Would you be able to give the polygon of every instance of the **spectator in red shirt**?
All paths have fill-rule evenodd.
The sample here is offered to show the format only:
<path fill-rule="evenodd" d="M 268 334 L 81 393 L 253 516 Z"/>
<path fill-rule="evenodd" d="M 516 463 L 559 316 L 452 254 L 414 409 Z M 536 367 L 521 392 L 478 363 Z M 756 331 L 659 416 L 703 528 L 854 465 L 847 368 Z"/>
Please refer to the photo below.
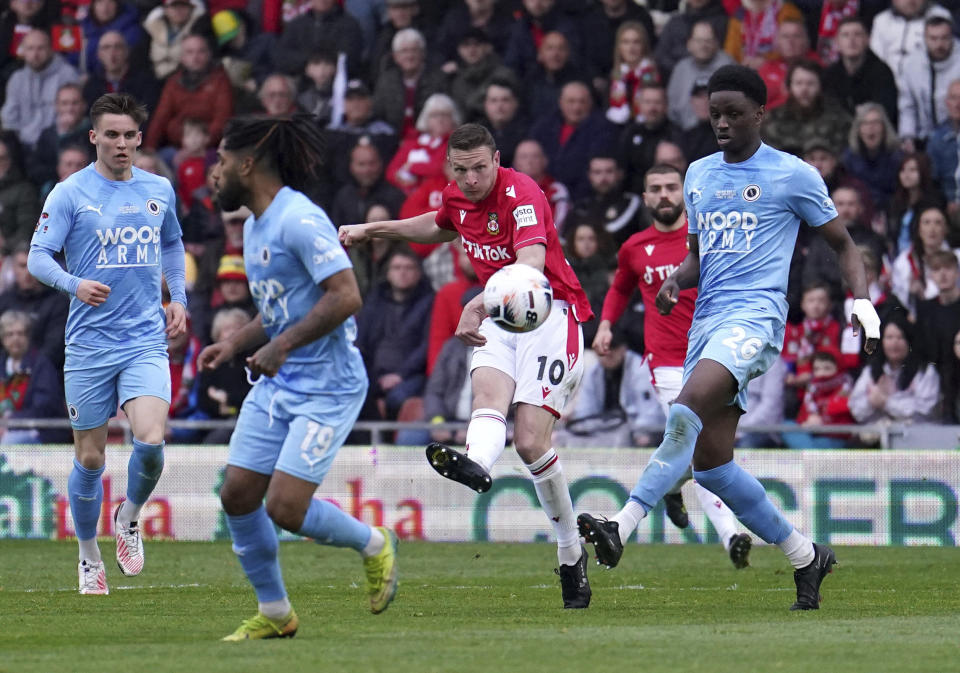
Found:
<path fill-rule="evenodd" d="M 758 70 L 767 87 L 768 97 L 766 109 L 771 110 L 785 103 L 789 95 L 786 82 L 788 71 L 791 65 L 804 58 L 817 61 L 817 54 L 811 51 L 808 34 L 802 19 L 786 19 L 778 26 L 776 38 L 776 56 L 768 59 Z"/>
<path fill-rule="evenodd" d="M 460 114 L 451 98 L 444 94 L 433 94 L 426 101 L 416 123 L 416 130 L 420 133 L 404 140 L 387 167 L 386 176 L 389 181 L 409 195 L 427 179 L 443 174 L 446 161 L 447 141 L 451 133 L 460 123 Z"/>
<path fill-rule="evenodd" d="M 849 411 L 848 397 L 854 382 L 848 373 L 841 372 L 834 352 L 816 351 L 812 357 L 812 377 L 807 387 L 796 421 L 798 425 L 805 427 L 817 427 L 827 425 L 845 425 L 856 423 Z M 808 433 L 786 433 L 783 440 L 789 448 L 799 449 L 814 448 L 843 448 L 847 444 L 846 435 L 816 435 Z"/>

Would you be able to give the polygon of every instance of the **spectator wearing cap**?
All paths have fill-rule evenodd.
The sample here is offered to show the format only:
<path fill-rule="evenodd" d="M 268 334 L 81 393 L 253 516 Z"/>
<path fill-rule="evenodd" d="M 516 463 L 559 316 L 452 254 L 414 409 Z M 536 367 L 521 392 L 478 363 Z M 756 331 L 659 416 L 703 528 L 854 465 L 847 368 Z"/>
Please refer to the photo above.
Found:
<path fill-rule="evenodd" d="M 60 150 L 67 146 L 84 146 L 91 147 L 88 137 L 90 123 L 87 113 L 87 106 L 82 94 L 82 87 L 77 83 L 70 82 L 62 85 L 57 92 L 55 100 L 55 119 L 52 125 L 43 130 L 30 157 L 27 174 L 33 184 L 40 185 L 57 178 L 56 169 Z"/>
<path fill-rule="evenodd" d="M 234 87 L 251 94 L 275 70 L 274 53 L 276 46 L 276 38 L 271 32 L 256 33 L 252 26 L 252 21 L 246 13 L 232 9 L 224 9 L 213 14 L 211 18 L 212 29 L 217 45 L 217 54 Z"/>
<path fill-rule="evenodd" d="M 574 81 L 588 81 L 588 75 L 572 57 L 568 37 L 557 30 L 544 35 L 537 52 L 536 62 L 528 69 L 522 85 L 527 112 L 532 119 L 542 118 L 551 114 L 555 109 L 562 88 L 568 83 Z"/>
<path fill-rule="evenodd" d="M 789 68 L 787 80 L 789 94 L 787 102 L 765 116 L 762 131 L 764 141 L 775 148 L 798 155 L 802 153 L 804 144 L 808 138 L 822 138 L 832 147 L 839 149 L 845 144 L 851 123 L 850 115 L 837 103 L 823 95 L 821 81 L 821 68 L 811 61 L 799 61 Z"/>
<path fill-rule="evenodd" d="M 502 64 L 500 57 L 494 52 L 492 42 L 481 29 L 472 29 L 463 35 L 458 46 L 458 58 L 444 65 L 444 71 L 450 76 L 448 91 L 456 104 L 466 118 L 474 118 L 482 112 L 487 81 L 510 79 L 514 76 L 512 71 Z"/>
<path fill-rule="evenodd" d="M 43 31 L 33 30 L 22 39 L 21 48 L 24 65 L 11 76 L 7 83 L 5 101 L 0 112 L 0 118 L 4 129 L 14 131 L 23 145 L 31 147 L 36 143 L 42 131 L 55 121 L 55 97 L 61 85 L 80 80 L 77 71 L 61 56 L 52 52 L 49 34 Z"/>
<path fill-rule="evenodd" d="M 356 19 L 345 12 L 338 0 L 311 0 L 309 11 L 289 22 L 284 29 L 276 49 L 276 65 L 285 73 L 296 76 L 303 72 L 307 57 L 318 48 L 327 48 L 346 54 L 348 72 L 353 76 L 359 75 L 362 62 L 363 36 L 360 26 Z"/>
<path fill-rule="evenodd" d="M 960 46 L 953 34 L 953 22 L 947 17 L 932 17 L 927 19 L 924 31 L 924 48 L 913 52 L 904 59 L 898 100 L 899 120 L 899 134 L 906 152 L 912 151 L 914 146 L 923 147 L 927 138 L 936 126 L 947 119 L 946 100 L 948 86 L 954 81 L 960 79 Z"/>
<path fill-rule="evenodd" d="M 489 128 L 500 154 L 501 166 L 511 167 L 516 146 L 526 135 L 529 128 L 529 121 L 520 108 L 520 103 L 515 81 L 511 79 L 495 79 L 488 82 L 484 91 L 483 112 L 478 122 Z"/>
<path fill-rule="evenodd" d="M 668 117 L 675 124 L 686 131 L 696 126 L 699 120 L 689 104 L 689 96 L 696 81 L 708 79 L 719 67 L 733 63 L 733 59 L 720 49 L 720 42 L 711 22 L 704 19 L 693 24 L 686 43 L 688 55 L 677 62 L 670 77 L 667 89 L 668 107 Z"/>
<path fill-rule="evenodd" d="M 244 256 L 237 254 L 225 254 L 220 260 L 216 276 L 216 286 L 211 303 L 213 308 L 219 310 L 233 308 L 243 309 L 251 318 L 256 315 L 257 310 L 251 296 L 244 264 Z"/>
<path fill-rule="evenodd" d="M 656 41 L 654 23 L 649 11 L 645 7 L 630 0 L 605 0 L 593 4 L 580 18 L 582 25 L 582 34 L 589 37 L 589 48 L 586 53 L 588 70 L 595 77 L 594 82 L 595 90 L 604 95 L 608 89 L 608 74 L 614 70 L 614 59 L 615 37 L 623 24 L 627 22 L 638 23 L 643 26 L 648 39 L 651 53 Z"/>
<path fill-rule="evenodd" d="M 394 36 L 392 44 L 392 64 L 384 70 L 377 79 L 374 91 L 374 116 L 384 120 L 398 131 L 401 139 L 417 134 L 415 123 L 427 99 L 434 94 L 445 90 L 446 77 L 439 69 L 428 66 L 427 61 L 426 41 L 421 33 L 412 27 L 400 31 Z"/>
<path fill-rule="evenodd" d="M 694 24 L 703 21 L 709 22 L 714 30 L 714 34 L 721 40 L 726 34 L 728 17 L 721 0 L 687 0 L 683 5 L 683 9 L 672 14 L 662 29 L 654 53 L 655 60 L 665 78 L 669 78 L 676 63 L 689 55 L 689 48 L 686 42 L 690 36 Z"/>
<path fill-rule="evenodd" d="M 381 157 L 392 157 L 398 146 L 398 138 L 396 129 L 382 119 L 374 117 L 373 111 L 374 107 L 372 95 L 368 87 L 361 80 L 351 80 L 347 85 L 343 103 L 343 117 L 340 122 L 331 124 L 325 132 L 328 148 L 328 154 L 336 182 L 342 184 L 349 179 L 349 159 L 352 148 L 363 139 L 377 147 Z"/>
<path fill-rule="evenodd" d="M 214 64 L 209 43 L 203 36 L 191 35 L 183 40 L 181 47 L 181 68 L 165 83 L 157 108 L 150 121 L 144 141 L 145 148 L 156 149 L 172 146 L 178 147 L 182 144 L 184 119 L 193 118 L 207 123 L 211 146 L 218 145 L 225 123 L 233 115 L 233 93 L 230 81 L 222 67 Z"/>
<path fill-rule="evenodd" d="M 682 146 L 684 132 L 667 118 L 667 98 L 666 91 L 662 86 L 656 87 L 651 86 L 643 89 L 640 96 L 640 113 L 634 121 L 626 126 L 621 135 L 619 145 L 624 156 L 628 187 L 632 192 L 640 194 L 644 191 L 644 177 L 648 169 L 653 166 L 657 145 L 664 140 L 670 141 Z"/>
<path fill-rule="evenodd" d="M 120 32 L 108 31 L 101 35 L 97 47 L 98 65 L 89 75 L 83 87 L 83 95 L 88 107 L 101 96 L 107 93 L 128 93 L 147 106 L 150 112 L 154 111 L 161 87 L 153 73 L 153 69 L 148 67 L 132 68 L 130 49 L 125 37 Z"/>
<path fill-rule="evenodd" d="M 576 223 L 589 223 L 602 227 L 612 240 L 616 251 L 631 235 L 643 229 L 643 203 L 640 196 L 624 188 L 625 174 L 622 164 L 613 153 L 593 155 L 589 161 L 587 174 L 590 186 L 590 194 L 576 201 L 570 220 Z M 569 240 L 573 232 L 571 226 L 566 226 L 563 231 L 563 237 Z"/>
<path fill-rule="evenodd" d="M 493 43 L 495 52 L 499 54 L 505 53 L 512 25 L 514 20 L 506 4 L 495 0 L 466 0 L 449 7 L 444 14 L 436 38 L 436 49 L 444 63 L 453 60 L 457 57 L 457 48 L 463 35 L 473 29 L 482 30 Z"/>
<path fill-rule="evenodd" d="M 421 110 L 416 125 L 417 135 L 408 137 L 404 140 L 388 165 L 386 172 L 387 180 L 399 188 L 408 196 L 426 179 L 443 174 L 446 161 L 447 144 L 450 134 L 461 124 L 461 116 L 454 101 L 447 95 L 438 93 L 429 97 Z"/>
<path fill-rule="evenodd" d="M 369 142 L 360 142 L 354 146 L 350 152 L 349 173 L 351 179 L 337 191 L 330 214 L 333 221 L 337 225 L 363 222 L 369 208 L 375 204 L 381 204 L 387 207 L 394 219 L 399 212 L 404 200 L 404 193 L 385 180 L 383 161 L 376 146 Z"/>
<path fill-rule="evenodd" d="M 869 48 L 870 33 L 866 23 L 860 17 L 847 17 L 840 22 L 836 35 L 836 43 L 839 59 L 825 70 L 823 78 L 824 91 L 842 104 L 850 115 L 855 114 L 857 106 L 867 102 L 875 102 L 881 104 L 895 127 L 898 121 L 897 88 L 893 73 L 888 65 Z"/>
<path fill-rule="evenodd" d="M 85 72 L 95 72 L 100 65 L 98 49 L 99 41 L 107 32 L 117 32 L 123 36 L 129 48 L 138 51 L 145 42 L 145 35 L 140 25 L 137 7 L 133 4 L 114 0 L 91 0 L 88 14 L 80 23 L 83 34 L 84 48 L 84 63 L 79 64 L 77 59 L 73 59 L 73 64 L 82 66 Z"/>
<path fill-rule="evenodd" d="M 564 13 L 557 5 L 556 0 L 522 0 L 522 9 L 519 17 L 512 26 L 504 60 L 506 64 L 522 79 L 526 77 L 531 67 L 537 62 L 541 44 L 547 34 L 553 32 L 560 32 L 565 36 L 569 48 L 571 61 L 575 63 L 583 63 L 582 35 L 578 24 Z"/>
<path fill-rule="evenodd" d="M 150 58 L 156 78 L 163 81 L 181 65 L 181 46 L 183 41 L 198 25 L 205 12 L 202 3 L 188 0 L 163 0 L 163 4 L 150 11 L 143 23 L 144 28 L 150 38 Z"/>
<path fill-rule="evenodd" d="M 767 97 L 766 110 L 771 110 L 783 104 L 788 98 L 786 79 L 790 66 L 802 59 L 818 62 L 819 57 L 815 51 L 811 50 L 806 27 L 803 21 L 791 19 L 781 22 L 777 29 L 776 52 L 757 70 L 767 87 Z"/>
<path fill-rule="evenodd" d="M 890 7 L 876 15 L 869 32 L 870 38 L 869 47 L 876 55 L 887 64 L 896 80 L 898 89 L 904 85 L 903 63 L 909 54 L 924 51 L 924 26 L 927 19 L 935 16 L 949 18 L 949 11 L 932 0 L 892 0 Z"/>
<path fill-rule="evenodd" d="M 538 141 L 546 153 L 551 174 L 569 188 L 571 196 L 575 199 L 585 195 L 590 191 L 586 171 L 589 157 L 594 153 L 607 151 L 616 140 L 616 126 L 609 122 L 600 111 L 594 109 L 590 87 L 582 81 L 574 81 L 566 84 L 561 91 L 558 103 L 553 112 L 537 121 L 530 130 L 530 137 Z M 515 154 L 514 163 L 518 160 Z"/>
<path fill-rule="evenodd" d="M 369 81 L 376 81 L 384 70 L 390 67 L 393 47 L 393 39 L 399 31 L 409 28 L 416 29 L 424 38 L 428 44 L 432 44 L 433 31 L 431 25 L 422 18 L 420 0 L 386 0 L 386 21 L 382 24 L 370 54 Z"/>
<path fill-rule="evenodd" d="M 708 79 L 698 79 L 694 83 L 687 100 L 693 114 L 697 121 L 696 125 L 684 131 L 679 143 L 688 162 L 694 161 L 719 151 L 719 146 L 710 120 L 709 111 Z"/>

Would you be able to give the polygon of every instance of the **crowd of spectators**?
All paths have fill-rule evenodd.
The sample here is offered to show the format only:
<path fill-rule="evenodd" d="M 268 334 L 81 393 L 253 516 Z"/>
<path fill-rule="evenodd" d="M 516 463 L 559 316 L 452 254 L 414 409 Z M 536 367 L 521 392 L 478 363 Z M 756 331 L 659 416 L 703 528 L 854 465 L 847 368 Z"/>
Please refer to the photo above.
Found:
<path fill-rule="evenodd" d="M 912 0 L 543 0 L 208 0 L 10 0 L 0 15 L 0 315 L 0 338 L 4 347 L 0 414 L 60 416 L 64 409 L 48 400 L 49 372 L 61 369 L 67 298 L 35 282 L 24 269 L 27 246 L 47 192 L 92 160 L 87 109 L 103 92 L 131 92 L 151 109 L 136 166 L 167 177 L 175 184 L 186 247 L 191 334 L 170 346 L 176 418 L 230 418 L 248 389 L 241 359 L 215 375 L 195 372 L 196 351 L 256 312 L 245 282 L 242 225 L 249 212 L 221 212 L 208 177 L 225 121 L 238 113 L 312 114 L 327 137 L 328 160 L 309 196 L 325 208 L 335 224 L 413 216 L 436 208 L 448 175 L 444 160 L 448 135 L 460 122 L 475 121 L 488 126 L 500 147 L 502 164 L 530 175 L 547 194 L 569 260 L 598 314 L 620 245 L 651 222 L 642 199 L 644 173 L 656 163 L 685 166 L 718 149 L 709 122 L 707 79 L 721 65 L 738 62 L 757 69 L 769 87 L 764 142 L 800 156 L 819 170 L 866 263 L 872 298 L 885 322 L 882 345 L 872 359 L 863 355 L 844 318 L 851 302 L 832 253 L 810 229 L 802 229 L 790 273 L 790 319 L 782 361 L 750 386 L 751 408 L 743 423 L 797 422 L 791 437 L 743 436 L 747 445 L 843 445 L 844 438 L 804 436 L 810 425 L 886 420 L 958 423 L 960 348 L 958 137 L 960 133 L 960 4 Z M 397 246 L 377 241 L 350 251 L 366 305 L 358 317 L 358 340 L 372 383 L 362 419 L 463 420 L 469 408 L 468 349 L 451 341 L 461 305 L 479 290 L 463 249 L 454 244 Z M 615 357 L 592 361 L 589 400 L 569 405 L 567 426 L 612 411 L 638 425 L 657 421 L 656 401 L 637 383 L 643 339 L 637 308 L 624 319 Z M 586 324 L 588 345 L 596 325 Z M 631 432 L 634 443 L 651 438 Z"/>

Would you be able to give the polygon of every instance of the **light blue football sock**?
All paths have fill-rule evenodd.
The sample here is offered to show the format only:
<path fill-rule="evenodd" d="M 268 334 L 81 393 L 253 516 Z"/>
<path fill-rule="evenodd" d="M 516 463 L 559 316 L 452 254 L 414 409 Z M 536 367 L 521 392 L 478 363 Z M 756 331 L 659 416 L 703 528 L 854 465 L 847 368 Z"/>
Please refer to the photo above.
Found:
<path fill-rule="evenodd" d="M 279 541 L 274 524 L 267 514 L 265 507 L 261 504 L 256 510 L 246 515 L 236 516 L 227 515 L 226 518 L 233 542 L 233 549 L 248 579 L 253 585 L 259 604 L 285 599 L 286 593 L 278 558 Z"/>
<path fill-rule="evenodd" d="M 148 444 L 133 438 L 133 450 L 128 463 L 128 478 L 126 496 L 129 501 L 136 505 L 143 505 L 153 491 L 161 475 L 164 464 L 163 449 L 166 443 L 154 444 Z"/>
<path fill-rule="evenodd" d="M 630 494 L 630 499 L 639 502 L 648 513 L 676 483 L 690 465 L 698 437 L 702 429 L 702 422 L 695 412 L 679 402 L 670 406 L 663 441 L 651 458 Z"/>
<path fill-rule="evenodd" d="M 693 476 L 699 484 L 721 498 L 747 528 L 768 543 L 778 544 L 784 541 L 794 529 L 770 500 L 760 482 L 734 462 L 734 460 L 710 470 L 694 471 Z"/>
<path fill-rule="evenodd" d="M 327 501 L 312 498 L 301 527 L 297 532 L 300 535 L 314 539 L 318 544 L 340 547 L 347 547 L 362 552 L 370 539 L 372 531 L 370 526 L 358 520 Z"/>
<path fill-rule="evenodd" d="M 78 460 L 74 457 L 73 468 L 69 476 L 67 487 L 72 517 L 74 522 L 74 529 L 79 540 L 90 540 L 96 537 L 98 520 L 100 516 L 103 497 L 103 488 L 101 476 L 105 469 L 105 465 L 93 470 L 83 467 Z"/>

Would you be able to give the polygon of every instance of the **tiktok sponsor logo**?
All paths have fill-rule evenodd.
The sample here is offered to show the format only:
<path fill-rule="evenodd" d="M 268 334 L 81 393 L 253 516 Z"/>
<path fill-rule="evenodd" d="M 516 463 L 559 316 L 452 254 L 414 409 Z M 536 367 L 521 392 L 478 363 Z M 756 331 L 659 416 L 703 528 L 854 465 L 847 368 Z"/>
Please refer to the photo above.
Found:
<path fill-rule="evenodd" d="M 96 229 L 95 233 L 101 246 L 96 262 L 96 268 L 122 268 L 156 266 L 160 263 L 160 244 L 161 226 L 144 226 L 138 227 L 126 226 L 103 229 Z"/>
<path fill-rule="evenodd" d="M 662 282 L 679 267 L 677 265 L 669 264 L 652 267 L 648 265 L 644 267 L 643 282 L 648 285 L 657 282 Z"/>
<path fill-rule="evenodd" d="M 481 245 L 463 238 L 463 244 L 465 249 L 473 258 L 488 261 L 493 261 L 512 260 L 512 256 L 507 247 L 502 245 Z"/>

